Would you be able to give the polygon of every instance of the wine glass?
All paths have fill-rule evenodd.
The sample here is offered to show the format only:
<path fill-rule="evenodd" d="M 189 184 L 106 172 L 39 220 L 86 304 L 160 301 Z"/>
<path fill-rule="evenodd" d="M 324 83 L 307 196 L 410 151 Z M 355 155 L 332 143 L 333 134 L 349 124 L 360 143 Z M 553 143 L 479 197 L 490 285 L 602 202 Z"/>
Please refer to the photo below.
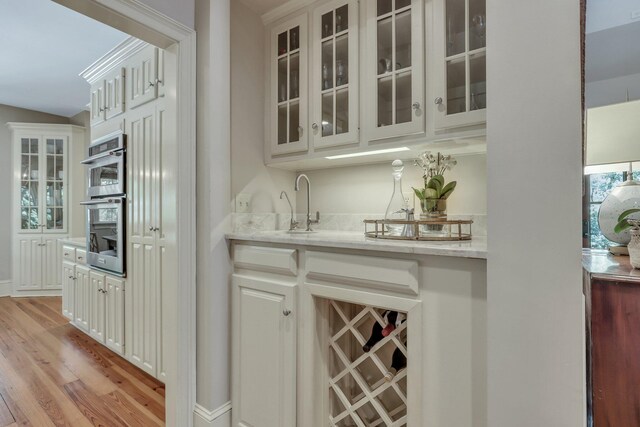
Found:
<path fill-rule="evenodd" d="M 471 29 L 474 35 L 479 39 L 481 47 L 485 46 L 486 24 L 486 18 L 484 14 L 478 14 L 473 16 L 471 22 Z"/>

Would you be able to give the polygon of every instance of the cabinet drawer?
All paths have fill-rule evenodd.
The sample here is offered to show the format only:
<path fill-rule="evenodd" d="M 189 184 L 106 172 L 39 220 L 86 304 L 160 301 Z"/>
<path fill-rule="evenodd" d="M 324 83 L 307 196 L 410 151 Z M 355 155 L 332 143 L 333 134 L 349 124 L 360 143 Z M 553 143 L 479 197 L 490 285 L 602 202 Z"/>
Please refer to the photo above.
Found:
<path fill-rule="evenodd" d="M 75 262 L 79 264 L 85 264 L 86 262 L 86 250 L 82 249 L 76 249 L 75 252 Z"/>
<path fill-rule="evenodd" d="M 73 247 L 64 245 L 63 248 L 62 255 L 63 259 L 74 262 L 76 262 L 76 249 Z"/>
<path fill-rule="evenodd" d="M 242 268 L 292 276 L 297 276 L 297 250 L 285 248 L 274 248 L 246 245 L 236 245 L 234 249 L 234 265 L 239 268 Z"/>
<path fill-rule="evenodd" d="M 308 280 L 317 280 L 366 288 L 384 290 L 412 295 L 418 295 L 419 287 L 419 266 L 417 261 L 387 258 L 372 256 L 308 251 L 306 264 Z"/>

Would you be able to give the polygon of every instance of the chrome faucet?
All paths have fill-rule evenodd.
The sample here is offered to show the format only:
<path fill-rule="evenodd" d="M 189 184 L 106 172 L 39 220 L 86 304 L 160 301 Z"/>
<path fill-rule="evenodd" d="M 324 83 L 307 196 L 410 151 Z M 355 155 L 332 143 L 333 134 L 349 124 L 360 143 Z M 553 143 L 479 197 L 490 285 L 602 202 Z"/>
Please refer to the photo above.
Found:
<path fill-rule="evenodd" d="M 313 231 L 311 228 L 311 224 L 315 224 L 319 223 L 320 216 L 319 212 L 316 212 L 316 219 L 314 220 L 311 219 L 310 206 L 310 197 L 311 199 L 310 190 L 310 182 L 308 177 L 304 174 L 300 174 L 296 179 L 295 186 L 295 191 L 299 191 L 300 187 L 300 182 L 301 178 L 305 179 L 307 183 L 307 226 L 306 231 Z"/>
<path fill-rule="evenodd" d="M 290 207 L 291 215 L 289 232 L 290 231 L 296 230 L 299 224 L 298 221 L 294 221 L 294 212 L 293 207 L 287 194 L 286 191 L 282 191 L 280 195 L 280 199 L 282 200 L 284 195 Z"/>

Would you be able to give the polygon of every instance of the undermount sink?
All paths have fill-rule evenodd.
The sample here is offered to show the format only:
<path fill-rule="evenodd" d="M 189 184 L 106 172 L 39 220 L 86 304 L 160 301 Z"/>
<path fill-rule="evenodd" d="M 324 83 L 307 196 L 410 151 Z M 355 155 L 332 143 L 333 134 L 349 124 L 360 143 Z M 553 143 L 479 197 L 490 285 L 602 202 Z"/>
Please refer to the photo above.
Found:
<path fill-rule="evenodd" d="M 305 234 L 310 234 L 317 233 L 317 231 L 298 230 L 287 230 L 286 233 L 289 234 L 300 234 L 304 235 Z"/>

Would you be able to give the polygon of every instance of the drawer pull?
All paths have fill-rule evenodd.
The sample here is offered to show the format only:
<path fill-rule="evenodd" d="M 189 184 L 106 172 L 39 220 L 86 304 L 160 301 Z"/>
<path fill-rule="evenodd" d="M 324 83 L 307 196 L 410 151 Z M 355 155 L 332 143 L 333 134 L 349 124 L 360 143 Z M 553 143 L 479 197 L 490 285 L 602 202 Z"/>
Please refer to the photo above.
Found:
<path fill-rule="evenodd" d="M 285 309 L 284 311 L 283 309 L 283 314 L 284 316 L 288 316 L 293 312 L 290 310 Z"/>

